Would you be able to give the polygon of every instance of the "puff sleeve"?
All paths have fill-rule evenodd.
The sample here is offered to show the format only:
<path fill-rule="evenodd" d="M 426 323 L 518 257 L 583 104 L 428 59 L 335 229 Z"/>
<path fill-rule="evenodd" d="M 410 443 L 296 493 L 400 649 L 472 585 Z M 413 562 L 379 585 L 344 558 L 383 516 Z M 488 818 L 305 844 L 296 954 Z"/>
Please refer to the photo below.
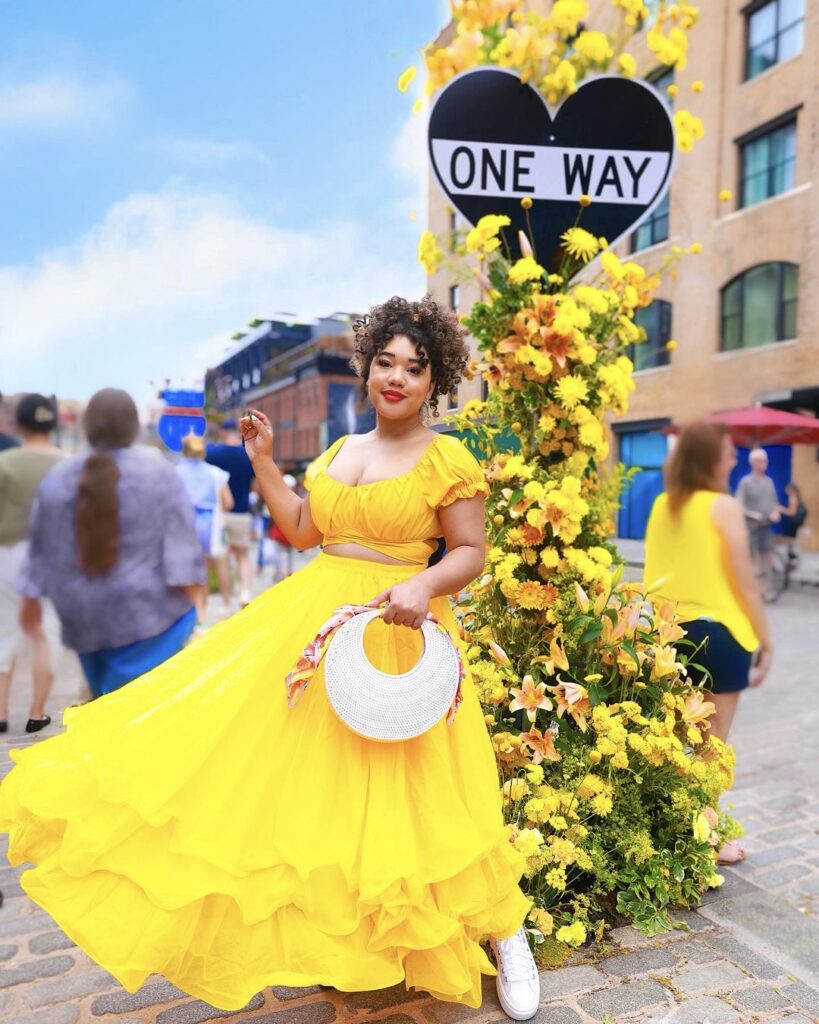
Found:
<path fill-rule="evenodd" d="M 473 455 L 460 440 L 450 435 L 442 435 L 432 448 L 429 458 L 423 462 L 422 485 L 428 504 L 435 509 L 445 507 L 460 499 L 470 498 L 479 494 L 485 496 L 489 493 L 483 470 Z"/>

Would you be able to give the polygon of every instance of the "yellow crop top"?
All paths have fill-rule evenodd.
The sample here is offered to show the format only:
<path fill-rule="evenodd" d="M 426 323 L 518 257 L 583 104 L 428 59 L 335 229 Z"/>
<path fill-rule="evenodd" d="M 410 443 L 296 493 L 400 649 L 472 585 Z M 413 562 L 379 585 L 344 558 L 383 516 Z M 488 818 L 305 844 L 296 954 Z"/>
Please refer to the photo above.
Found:
<path fill-rule="evenodd" d="M 729 565 L 723 539 L 712 518 L 713 503 L 720 494 L 712 491 L 695 491 L 676 516 L 671 516 L 666 493 L 660 494 L 654 504 L 647 527 L 644 581 L 653 590 L 657 581 L 663 581 L 656 591 L 661 597 L 674 601 L 683 622 L 701 618 L 711 619 L 724 625 L 745 650 L 754 651 L 760 645 L 755 632 L 731 585 Z"/>
<path fill-rule="evenodd" d="M 435 547 L 435 539 L 442 534 L 437 510 L 459 499 L 488 493 L 488 487 L 477 461 L 457 437 L 441 434 L 432 441 L 412 470 L 393 478 L 357 485 L 347 485 L 328 476 L 327 469 L 347 437 L 342 437 L 309 466 L 304 483 L 310 492 L 310 507 L 313 520 L 323 536 L 323 546 L 345 543 L 356 543 L 409 563 L 426 564 Z"/>

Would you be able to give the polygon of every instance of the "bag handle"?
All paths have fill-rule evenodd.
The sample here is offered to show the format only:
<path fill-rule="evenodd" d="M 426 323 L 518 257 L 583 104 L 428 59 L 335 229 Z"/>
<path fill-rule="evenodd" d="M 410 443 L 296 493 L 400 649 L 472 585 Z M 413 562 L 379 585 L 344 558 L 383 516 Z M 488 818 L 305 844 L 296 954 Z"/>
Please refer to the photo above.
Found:
<path fill-rule="evenodd" d="M 328 620 L 322 625 L 314 638 L 307 644 L 293 668 L 286 674 L 285 681 L 288 707 L 292 709 L 298 702 L 317 670 L 335 632 L 345 623 L 355 616 L 367 612 L 371 612 L 375 606 L 371 603 L 366 605 L 343 605 L 336 609 Z M 432 612 L 427 611 L 424 619 L 436 626 L 452 643 L 456 653 L 458 668 L 458 680 L 456 692 L 446 718 L 447 724 L 451 725 L 462 701 L 462 683 L 467 671 L 460 647 L 454 642 L 446 629 Z M 386 608 L 386 601 L 379 607 Z"/>

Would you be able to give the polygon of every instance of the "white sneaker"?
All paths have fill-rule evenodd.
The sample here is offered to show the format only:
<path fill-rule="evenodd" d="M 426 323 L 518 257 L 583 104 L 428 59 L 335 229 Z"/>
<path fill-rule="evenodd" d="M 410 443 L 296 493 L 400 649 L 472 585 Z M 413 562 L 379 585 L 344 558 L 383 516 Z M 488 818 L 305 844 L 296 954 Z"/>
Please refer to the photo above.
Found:
<path fill-rule="evenodd" d="M 492 940 L 491 945 L 498 969 L 497 986 L 499 1000 L 505 1013 L 513 1020 L 526 1021 L 534 1017 L 538 1010 L 540 993 L 538 972 L 523 926 L 513 936 L 504 940 Z"/>

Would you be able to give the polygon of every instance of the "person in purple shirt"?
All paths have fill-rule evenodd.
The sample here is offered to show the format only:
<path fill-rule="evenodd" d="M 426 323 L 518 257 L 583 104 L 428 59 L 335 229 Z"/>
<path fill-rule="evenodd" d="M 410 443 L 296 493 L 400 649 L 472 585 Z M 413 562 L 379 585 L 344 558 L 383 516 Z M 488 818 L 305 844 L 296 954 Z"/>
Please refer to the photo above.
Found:
<path fill-rule="evenodd" d="M 204 561 L 189 499 L 175 470 L 156 450 L 133 445 L 139 430 L 137 408 L 126 391 L 105 389 L 92 396 L 85 411 L 83 425 L 92 450 L 59 462 L 43 479 L 30 519 L 29 549 L 18 580 L 21 594 L 20 624 L 26 632 L 35 629 L 41 618 L 40 597 L 51 598 L 61 622 L 63 643 L 77 652 L 94 697 L 111 692 L 166 660 L 182 648 L 197 622 L 191 596 L 205 579 Z"/>
<path fill-rule="evenodd" d="M 240 606 L 244 607 L 251 600 L 251 581 L 252 569 L 251 552 L 254 546 L 253 521 L 250 509 L 250 493 L 253 486 L 254 476 L 252 465 L 244 450 L 236 419 L 227 419 L 222 422 L 220 430 L 220 443 L 207 445 L 206 462 L 227 471 L 229 475 L 228 482 L 233 499 L 233 509 L 225 514 L 225 525 L 228 547 L 228 558 L 235 561 Z"/>

